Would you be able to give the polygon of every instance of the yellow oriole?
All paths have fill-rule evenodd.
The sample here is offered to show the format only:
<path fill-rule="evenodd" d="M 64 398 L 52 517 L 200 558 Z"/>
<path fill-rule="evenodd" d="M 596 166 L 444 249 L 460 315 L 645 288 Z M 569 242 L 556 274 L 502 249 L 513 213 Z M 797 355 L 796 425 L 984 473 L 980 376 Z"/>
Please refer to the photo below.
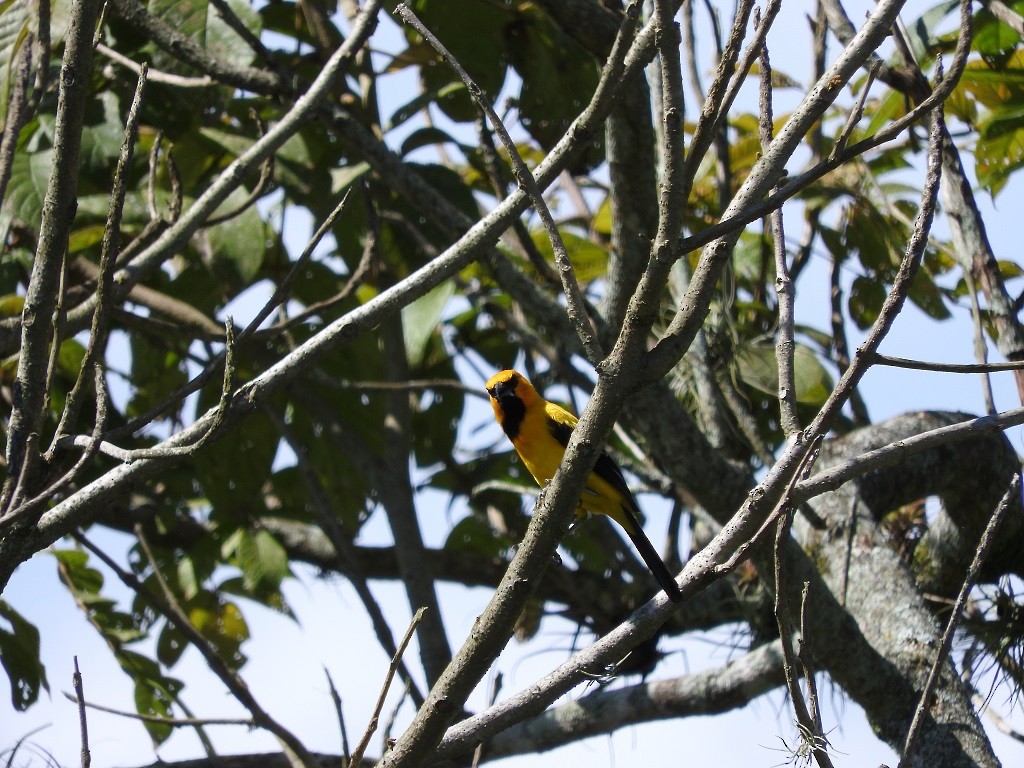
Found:
<path fill-rule="evenodd" d="M 485 385 L 496 418 L 529 471 L 540 486 L 545 488 L 560 465 L 572 432 L 579 419 L 559 406 L 546 401 L 525 377 L 513 370 L 504 370 L 494 375 Z M 578 519 L 590 513 L 607 515 L 624 529 L 660 586 L 674 602 L 684 599 L 668 568 L 642 529 L 640 522 L 641 512 L 619 469 L 606 452 L 602 452 L 587 480 L 577 513 Z"/>

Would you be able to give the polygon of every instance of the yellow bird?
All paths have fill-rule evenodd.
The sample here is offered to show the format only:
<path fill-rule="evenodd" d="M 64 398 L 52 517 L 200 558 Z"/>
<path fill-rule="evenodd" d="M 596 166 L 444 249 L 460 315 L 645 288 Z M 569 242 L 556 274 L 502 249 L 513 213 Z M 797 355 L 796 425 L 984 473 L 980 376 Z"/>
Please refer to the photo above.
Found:
<path fill-rule="evenodd" d="M 485 385 L 496 418 L 529 471 L 540 486 L 545 488 L 560 465 L 572 432 L 578 421 L 576 417 L 561 407 L 545 400 L 525 377 L 513 370 L 504 370 L 494 375 Z M 602 452 L 586 484 L 576 517 L 585 517 L 587 513 L 607 515 L 624 529 L 660 586 L 675 603 L 684 598 L 666 565 L 642 529 L 640 522 L 641 512 L 619 469 L 606 452 Z"/>

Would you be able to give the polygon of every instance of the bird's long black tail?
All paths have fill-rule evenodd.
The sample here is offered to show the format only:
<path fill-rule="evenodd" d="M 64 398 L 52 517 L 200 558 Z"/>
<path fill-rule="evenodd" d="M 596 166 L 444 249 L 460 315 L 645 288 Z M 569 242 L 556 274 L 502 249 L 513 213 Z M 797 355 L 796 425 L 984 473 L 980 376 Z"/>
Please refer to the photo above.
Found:
<path fill-rule="evenodd" d="M 682 602 L 683 595 L 671 573 L 661 557 L 643 530 L 634 512 L 623 505 L 623 510 L 632 525 L 623 527 L 643 560 L 654 576 L 659 585 L 666 593 L 673 602 Z"/>

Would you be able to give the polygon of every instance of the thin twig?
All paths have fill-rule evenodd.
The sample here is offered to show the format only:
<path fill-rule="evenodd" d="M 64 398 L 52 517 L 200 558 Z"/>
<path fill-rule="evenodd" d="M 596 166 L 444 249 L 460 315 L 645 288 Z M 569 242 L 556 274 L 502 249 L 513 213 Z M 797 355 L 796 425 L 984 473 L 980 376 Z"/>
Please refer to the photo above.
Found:
<path fill-rule="evenodd" d="M 0 142 L 0 200 L 5 199 L 7 186 L 11 177 L 15 152 L 19 135 L 26 117 L 26 106 L 28 83 L 31 72 L 33 44 L 34 39 L 31 35 L 23 43 L 22 50 L 16 61 L 15 73 L 12 91 L 8 101 L 2 138 Z"/>
<path fill-rule="evenodd" d="M 881 62 L 875 62 L 868 68 L 868 75 L 858 98 L 850 112 L 844 125 L 834 143 L 829 159 L 833 159 L 844 149 L 853 130 L 862 117 L 868 94 L 880 68 Z"/>
<path fill-rule="evenodd" d="M 947 656 L 950 650 L 957 625 L 961 619 L 966 601 L 988 553 L 995 539 L 996 530 L 1014 501 L 1020 499 L 1021 477 L 1018 473 L 1011 481 L 1007 490 L 1000 501 L 981 536 L 976 552 L 951 612 L 918 704 L 915 710 L 904 744 L 898 768 L 906 768 L 909 764 L 917 744 L 925 717 L 931 705 L 931 701 Z"/>
<path fill-rule="evenodd" d="M 810 641 L 807 629 L 807 600 L 810 590 L 810 582 L 805 581 L 801 593 L 800 618 L 800 634 L 797 645 L 797 656 L 801 664 L 803 678 L 807 687 L 807 700 L 811 718 L 820 737 L 827 744 L 824 733 L 820 711 L 819 700 L 813 667 L 811 663 L 813 656 L 810 646 Z"/>
<path fill-rule="evenodd" d="M 393 678 L 406 649 L 417 627 L 425 613 L 425 608 L 420 608 L 414 616 L 400 643 L 397 651 L 391 662 L 366 731 L 353 753 L 351 765 L 359 765 L 366 748 L 378 724 L 378 719 Z"/>
<path fill-rule="evenodd" d="M 978 365 L 988 365 L 988 349 L 985 338 L 976 286 L 972 270 L 966 268 L 963 272 L 971 305 L 971 314 L 973 331 L 974 351 Z M 988 371 L 983 371 L 981 377 L 982 391 L 987 413 L 992 416 L 997 413 L 992 385 L 992 379 Z M 1020 363 L 1024 366 L 1024 360 Z"/>
<path fill-rule="evenodd" d="M 90 768 L 91 762 L 91 753 L 89 748 L 88 731 L 88 722 L 84 700 L 84 689 L 82 676 L 80 672 L 77 655 L 74 655 L 74 671 L 72 680 L 78 706 L 80 734 L 81 747 L 80 758 L 81 768 Z"/>
<path fill-rule="evenodd" d="M 343 761 L 343 765 L 348 766 L 352 765 L 350 754 L 346 723 L 344 716 L 341 696 L 337 689 L 328 669 L 324 666 L 324 672 L 328 682 L 329 690 L 336 714 L 339 726 Z"/>
<path fill-rule="evenodd" d="M 789 544 L 793 512 L 790 506 L 779 519 L 774 544 L 775 616 L 780 635 L 786 684 L 793 707 L 800 735 L 810 749 L 820 768 L 834 768 L 827 752 L 829 742 L 810 712 L 799 683 L 796 670 L 798 660 L 793 651 L 793 631 L 784 570 L 784 548 Z"/>
<path fill-rule="evenodd" d="M 503 684 L 503 676 L 500 671 L 496 671 L 493 676 L 491 683 L 487 704 L 489 707 L 494 705 L 497 699 Z M 483 754 L 484 743 L 482 740 L 474 751 L 473 757 L 470 768 L 478 768 Z"/>
<path fill-rule="evenodd" d="M 972 374 L 1020 370 L 1024 369 L 1024 361 L 1010 361 L 998 363 L 982 363 L 966 364 L 931 362 L 885 355 L 879 353 L 875 353 L 871 355 L 871 362 L 879 365 L 927 371 Z"/>
<path fill-rule="evenodd" d="M 321 224 L 307 243 L 302 252 L 289 269 L 288 273 L 267 302 L 238 336 L 238 343 L 246 340 L 272 312 L 286 300 L 290 293 L 295 280 L 312 256 L 316 248 L 346 208 L 351 190 L 347 190 L 341 199 L 328 216 Z"/>
<path fill-rule="evenodd" d="M 785 437 L 794 434 L 801 428 L 797 411 L 794 356 L 795 352 L 794 333 L 794 287 L 790 276 L 786 250 L 782 210 L 781 206 L 769 215 L 775 267 L 775 284 L 778 316 L 775 349 L 778 373 L 777 394 L 779 401 L 780 421 Z M 772 140 L 773 128 L 772 71 L 767 43 L 762 42 L 759 58 L 760 64 L 759 132 L 762 149 L 767 149 Z M 755 11 L 755 24 L 760 26 L 760 13 Z M 773 192 L 778 190 L 777 184 Z"/>
<path fill-rule="evenodd" d="M 64 696 L 82 709 L 86 708 L 144 722 L 175 727 L 191 727 L 215 725 L 228 725 L 243 726 L 251 728 L 257 726 L 253 718 L 174 718 L 157 715 L 127 711 L 86 701 L 76 687 L 76 693 L 72 694 L 65 691 Z"/>
<path fill-rule="evenodd" d="M 210 77 L 205 75 L 201 77 L 189 77 L 155 70 L 149 72 L 149 79 L 153 82 L 175 87 L 188 88 L 205 88 L 217 85 L 217 81 Z M 145 63 L 140 64 L 101 43 L 96 45 L 97 52 L 138 75 L 146 65 Z"/>
<path fill-rule="evenodd" d="M 765 519 L 754 535 L 740 545 L 724 563 L 713 566 L 712 571 L 717 576 L 727 575 L 746 560 L 751 549 L 763 541 L 766 534 L 779 518 L 789 510 L 796 502 L 794 493 L 799 482 L 806 478 L 818 456 L 818 451 L 824 436 L 818 434 L 813 441 L 807 446 L 795 471 L 790 479 L 784 492 L 773 510 Z M 795 444 L 799 441 L 795 438 L 791 438 L 791 442 Z"/>

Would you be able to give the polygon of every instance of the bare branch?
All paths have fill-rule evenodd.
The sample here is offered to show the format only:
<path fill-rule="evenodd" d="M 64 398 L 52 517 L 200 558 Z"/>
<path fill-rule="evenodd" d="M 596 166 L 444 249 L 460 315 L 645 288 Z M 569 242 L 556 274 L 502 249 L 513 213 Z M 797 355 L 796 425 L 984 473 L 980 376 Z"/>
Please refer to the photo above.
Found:
<path fill-rule="evenodd" d="M 81 751 L 80 764 L 82 768 L 90 768 L 91 762 L 91 753 L 89 748 L 88 729 L 88 721 L 85 708 L 82 676 L 79 669 L 77 654 L 74 661 L 73 685 L 78 706 L 79 718 Z"/>

